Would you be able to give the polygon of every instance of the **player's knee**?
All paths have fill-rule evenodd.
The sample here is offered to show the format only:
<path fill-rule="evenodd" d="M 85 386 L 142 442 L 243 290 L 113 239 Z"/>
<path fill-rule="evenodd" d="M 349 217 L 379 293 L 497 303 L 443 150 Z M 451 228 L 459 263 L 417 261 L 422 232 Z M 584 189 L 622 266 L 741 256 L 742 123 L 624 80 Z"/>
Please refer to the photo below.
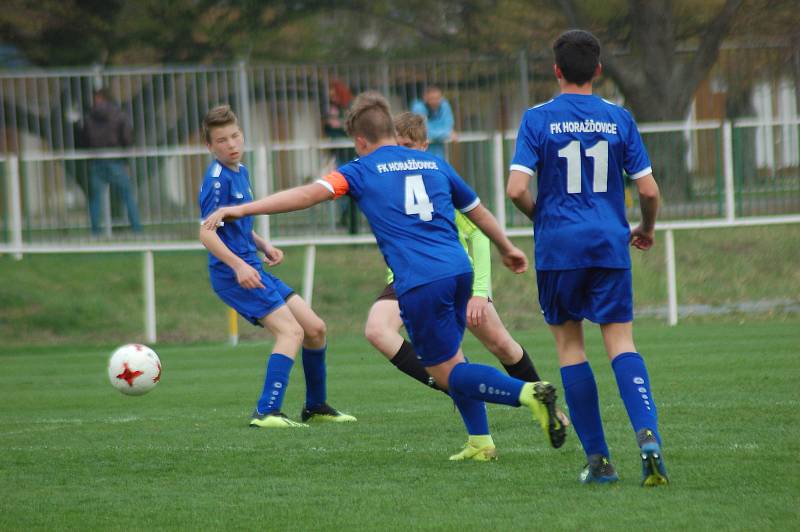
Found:
<path fill-rule="evenodd" d="M 367 340 L 374 346 L 376 346 L 381 343 L 382 338 L 385 336 L 385 327 L 383 324 L 373 320 L 368 320 L 365 326 L 364 334 Z"/>
<path fill-rule="evenodd" d="M 307 326 L 304 332 L 306 341 L 319 342 L 324 342 L 327 333 L 327 329 L 326 325 L 324 321 L 319 318 L 312 323 Z"/>

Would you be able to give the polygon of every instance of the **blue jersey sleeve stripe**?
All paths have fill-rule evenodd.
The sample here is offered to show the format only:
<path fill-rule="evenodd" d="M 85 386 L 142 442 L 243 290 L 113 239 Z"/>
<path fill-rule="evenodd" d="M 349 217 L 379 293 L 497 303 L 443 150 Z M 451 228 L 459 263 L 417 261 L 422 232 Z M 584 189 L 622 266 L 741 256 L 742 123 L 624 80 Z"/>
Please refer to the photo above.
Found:
<path fill-rule="evenodd" d="M 649 174 L 652 174 L 652 167 L 649 166 L 629 176 L 630 180 L 635 180 L 645 176 Z"/>
<path fill-rule="evenodd" d="M 460 212 L 465 213 L 466 213 L 476 208 L 481 202 L 479 197 L 476 197 L 475 200 L 468 205 L 464 207 L 459 209 Z"/>
<path fill-rule="evenodd" d="M 514 170 L 522 172 L 532 176 L 534 175 L 534 171 L 531 169 L 525 166 L 518 164 L 512 164 L 510 167 L 510 171 L 514 171 Z"/>

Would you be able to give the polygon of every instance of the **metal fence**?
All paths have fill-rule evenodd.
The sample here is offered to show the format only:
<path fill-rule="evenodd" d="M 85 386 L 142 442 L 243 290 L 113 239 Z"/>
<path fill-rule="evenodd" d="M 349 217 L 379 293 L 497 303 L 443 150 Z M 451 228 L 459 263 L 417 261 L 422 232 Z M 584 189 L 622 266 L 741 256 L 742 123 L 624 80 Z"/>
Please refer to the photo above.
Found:
<path fill-rule="evenodd" d="M 215 68 L 76 69 L 72 70 L 0 73 L 0 174 L 4 199 L 0 204 L 0 246 L 29 245 L 83 246 L 122 242 L 187 242 L 196 240 L 198 188 L 210 158 L 199 133 L 205 111 L 220 103 L 230 103 L 240 117 L 247 141 L 246 164 L 250 167 L 256 196 L 313 180 L 353 153 L 346 138 L 326 136 L 323 126 L 332 81 L 339 80 L 355 93 L 374 88 L 388 96 L 395 111 L 407 109 L 429 83 L 441 87 L 454 110 L 459 141 L 448 144 L 448 158 L 488 204 L 504 212 L 509 226 L 527 225 L 502 197 L 502 180 L 513 152 L 513 137 L 522 112 L 530 103 L 551 97 L 554 89 L 548 59 L 522 56 L 505 60 L 428 61 L 329 65 L 239 65 Z M 662 220 L 690 220 L 726 217 L 725 172 L 733 177 L 734 216 L 800 213 L 800 147 L 798 143 L 797 78 L 792 67 L 797 52 L 787 47 L 724 50 L 719 63 L 697 95 L 687 122 L 640 125 L 665 197 Z M 351 216 L 346 201 L 260 221 L 261 229 L 276 237 L 318 237 L 368 232 L 359 215 Z M 134 133 L 133 146 L 124 149 L 92 151 L 85 149 L 81 133 L 96 88 L 106 88 L 130 120 Z M 124 198 L 115 188 L 105 188 L 101 196 L 102 234 L 93 236 L 89 223 L 92 161 L 122 161 L 129 175 L 133 197 L 144 226 L 142 233 L 129 230 Z M 619 101 L 617 90 L 608 81 L 598 88 L 604 96 Z M 638 216 L 634 193 L 630 206 L 631 216 Z M 726 149 L 734 155 L 726 167 Z M 754 71 L 743 76 L 741 64 Z"/>
<path fill-rule="evenodd" d="M 197 235 L 199 185 L 210 157 L 200 136 L 200 124 L 209 107 L 228 102 L 238 113 L 248 142 L 245 162 L 250 168 L 255 196 L 313 180 L 353 153 L 349 139 L 327 135 L 322 123 L 327 110 L 331 81 L 340 79 L 354 94 L 372 88 L 387 94 L 395 111 L 404 110 L 432 83 L 442 88 L 454 111 L 458 140 L 447 145 L 448 157 L 512 235 L 531 234 L 530 224 L 505 200 L 504 183 L 521 114 L 530 103 L 550 99 L 555 89 L 549 58 L 520 56 L 506 60 L 427 61 L 338 65 L 272 66 L 239 65 L 215 68 L 83 69 L 0 73 L 0 253 L 30 253 L 143 251 L 144 339 L 156 342 L 156 319 L 153 251 L 201 248 Z M 786 46 L 725 48 L 708 79 L 698 91 L 686 121 L 640 125 L 664 198 L 658 229 L 665 232 L 670 324 L 678 321 L 673 230 L 693 228 L 800 222 L 800 122 L 798 118 L 800 50 Z M 304 212 L 257 218 L 259 230 L 280 245 L 307 245 L 302 296 L 311 303 L 313 292 L 315 245 L 372 242 L 366 223 L 340 199 Z M 87 151 L 82 142 L 82 125 L 92 105 L 92 92 L 105 87 L 129 118 L 135 134 L 131 148 Z M 98 159 L 124 163 L 144 230 L 136 233 L 129 229 L 123 197 L 107 188 L 101 196 L 104 230 L 99 236 L 92 233 L 89 222 L 90 167 Z M 607 81 L 597 88 L 602 96 L 622 103 L 616 88 Z M 631 192 L 627 208 L 632 221 L 638 217 L 637 197 Z"/>

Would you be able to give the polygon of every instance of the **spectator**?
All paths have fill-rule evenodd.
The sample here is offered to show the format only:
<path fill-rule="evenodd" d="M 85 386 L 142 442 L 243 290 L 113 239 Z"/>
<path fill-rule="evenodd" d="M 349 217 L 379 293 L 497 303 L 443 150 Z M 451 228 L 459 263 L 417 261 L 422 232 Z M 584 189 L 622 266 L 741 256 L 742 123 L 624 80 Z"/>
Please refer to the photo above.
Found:
<path fill-rule="evenodd" d="M 323 110 L 323 131 L 325 136 L 333 140 L 349 138 L 344 128 L 345 119 L 353 98 L 352 90 L 342 81 L 336 78 L 331 78 L 328 89 L 328 99 L 327 108 Z M 358 221 L 356 208 L 351 201 L 343 201 L 338 203 L 339 224 L 347 228 L 352 235 L 358 232 Z M 356 158 L 355 149 L 348 147 L 335 148 L 331 150 L 332 159 L 327 163 L 333 170 Z"/>
<path fill-rule="evenodd" d="M 102 194 L 107 184 L 114 187 L 119 193 L 125 203 L 131 228 L 137 232 L 141 231 L 138 210 L 131 186 L 131 179 L 127 172 L 125 160 L 120 158 L 92 159 L 89 166 L 89 187 L 90 193 L 89 206 L 92 234 L 101 233 L 101 216 Z M 85 122 L 84 133 L 87 146 L 92 149 L 126 147 L 132 145 L 132 128 L 126 116 L 117 105 L 113 103 L 106 89 L 99 89 L 94 94 L 93 106 Z"/>
<path fill-rule="evenodd" d="M 426 119 L 429 142 L 428 152 L 443 159 L 446 159 L 445 143 L 456 140 L 456 136 L 453 130 L 454 126 L 454 118 L 450 104 L 443 96 L 442 90 L 438 86 L 432 85 L 427 87 L 424 91 L 422 100 L 415 100 L 411 105 L 411 112 L 421 115 Z"/>

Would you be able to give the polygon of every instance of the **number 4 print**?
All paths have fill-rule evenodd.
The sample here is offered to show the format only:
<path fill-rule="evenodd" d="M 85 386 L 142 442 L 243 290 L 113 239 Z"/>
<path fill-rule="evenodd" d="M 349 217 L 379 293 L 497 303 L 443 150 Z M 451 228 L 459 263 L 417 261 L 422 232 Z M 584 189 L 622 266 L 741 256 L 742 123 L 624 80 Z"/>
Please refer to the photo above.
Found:
<path fill-rule="evenodd" d="M 407 175 L 405 178 L 405 211 L 407 215 L 418 215 L 422 221 L 431 221 L 434 209 L 426 190 L 422 179 L 422 175 Z"/>
<path fill-rule="evenodd" d="M 573 140 L 558 152 L 559 157 L 567 159 L 567 192 L 571 194 L 582 192 L 582 169 L 580 147 L 580 141 Z M 593 185 L 593 192 L 607 192 L 608 168 L 608 141 L 602 140 L 597 142 L 594 146 L 585 150 L 586 156 L 594 159 Z"/>

